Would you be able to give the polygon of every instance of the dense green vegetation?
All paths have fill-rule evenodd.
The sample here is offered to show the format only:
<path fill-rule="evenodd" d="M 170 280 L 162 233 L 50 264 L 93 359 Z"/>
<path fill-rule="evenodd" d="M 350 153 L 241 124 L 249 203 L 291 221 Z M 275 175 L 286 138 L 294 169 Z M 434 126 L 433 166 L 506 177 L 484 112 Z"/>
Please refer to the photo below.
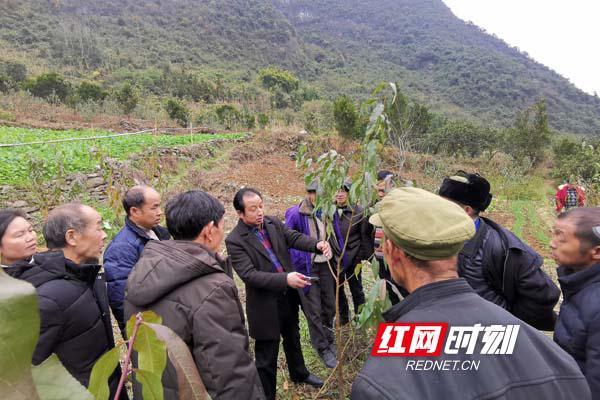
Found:
<path fill-rule="evenodd" d="M 545 97 L 550 117 L 549 126 L 558 131 L 590 134 L 600 132 L 600 99 L 583 93 L 557 74 L 473 25 L 457 19 L 440 0 L 250 0 L 228 0 L 195 2 L 191 0 L 34 0 L 30 1 L 4 0 L 0 5 L 0 59 L 14 63 L 0 68 L 0 91 L 6 91 L 21 84 L 24 79 L 22 66 L 26 66 L 29 80 L 54 70 L 65 77 L 79 93 L 82 81 L 97 85 L 105 92 L 124 90 L 121 103 L 124 112 L 133 112 L 138 99 L 150 94 L 207 103 L 230 101 L 254 105 L 261 114 L 268 112 L 262 104 L 303 114 L 303 104 L 319 98 L 327 102 L 344 93 L 356 100 L 364 99 L 375 84 L 382 80 L 399 82 L 409 96 L 446 116 L 502 127 L 511 126 L 517 112 Z"/>
<path fill-rule="evenodd" d="M 175 147 L 217 139 L 227 138 L 231 139 L 240 138 L 244 134 L 235 134 L 213 135 L 205 134 L 183 135 L 159 135 L 145 134 L 139 135 L 82 141 L 66 142 L 51 144 L 40 144 L 28 146 L 0 148 L 0 181 L 4 184 L 21 186 L 27 181 L 32 163 L 43 162 L 43 174 L 48 178 L 78 172 L 89 172 L 93 171 L 98 162 L 94 152 L 118 160 L 124 160 L 134 153 L 142 152 L 153 146 L 164 147 Z M 95 130 L 67 131 L 55 131 L 0 127 L 0 136 L 3 144 L 45 141 L 68 138 L 78 138 L 110 135 L 112 133 Z"/>

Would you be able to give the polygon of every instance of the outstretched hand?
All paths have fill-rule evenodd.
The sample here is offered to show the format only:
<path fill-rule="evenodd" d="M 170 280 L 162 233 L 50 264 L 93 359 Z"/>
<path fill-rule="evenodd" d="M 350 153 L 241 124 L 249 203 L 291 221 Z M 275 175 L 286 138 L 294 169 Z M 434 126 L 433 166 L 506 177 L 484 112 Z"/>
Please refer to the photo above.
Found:
<path fill-rule="evenodd" d="M 317 244 L 317 249 L 322 252 L 325 257 L 329 259 L 332 255 L 331 247 L 327 241 L 322 241 Z"/>

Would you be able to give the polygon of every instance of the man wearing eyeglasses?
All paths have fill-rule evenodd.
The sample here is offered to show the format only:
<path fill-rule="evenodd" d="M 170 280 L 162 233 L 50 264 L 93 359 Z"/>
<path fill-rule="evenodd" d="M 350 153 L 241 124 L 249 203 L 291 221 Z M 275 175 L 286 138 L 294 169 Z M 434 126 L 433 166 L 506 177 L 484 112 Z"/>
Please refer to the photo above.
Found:
<path fill-rule="evenodd" d="M 458 272 L 480 296 L 506 309 L 520 319 L 541 330 L 552 331 L 557 318 L 553 309 L 559 299 L 560 291 L 547 274 L 542 270 L 543 258 L 511 232 L 493 221 L 479 214 L 487 209 L 492 200 L 489 182 L 478 174 L 458 171 L 455 175 L 445 178 L 438 194 L 460 205 L 474 221 L 476 232 L 475 236 L 466 242 L 458 257 Z"/>

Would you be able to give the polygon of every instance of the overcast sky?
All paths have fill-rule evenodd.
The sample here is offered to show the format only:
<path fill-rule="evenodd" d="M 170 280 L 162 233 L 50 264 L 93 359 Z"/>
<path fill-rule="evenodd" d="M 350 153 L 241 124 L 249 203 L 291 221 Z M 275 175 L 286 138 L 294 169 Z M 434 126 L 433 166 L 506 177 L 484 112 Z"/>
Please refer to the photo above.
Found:
<path fill-rule="evenodd" d="M 509 44 L 515 46 L 526 52 L 537 61 L 549 67 L 568 79 L 579 88 L 591 94 L 595 91 L 600 95 L 600 0 L 443 0 L 459 18 L 472 22 L 489 32 L 495 34 Z"/>

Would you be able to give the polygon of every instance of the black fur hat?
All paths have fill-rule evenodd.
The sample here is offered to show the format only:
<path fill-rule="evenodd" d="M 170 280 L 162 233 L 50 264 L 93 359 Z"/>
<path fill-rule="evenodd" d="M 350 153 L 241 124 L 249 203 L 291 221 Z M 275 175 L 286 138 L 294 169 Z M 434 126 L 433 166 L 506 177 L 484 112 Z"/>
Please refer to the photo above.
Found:
<path fill-rule="evenodd" d="M 439 190 L 439 195 L 454 201 L 470 206 L 479 211 L 485 211 L 490 204 L 493 196 L 490 192 L 490 185 L 488 181 L 477 173 L 467 173 L 463 171 L 458 171 L 455 175 L 445 178 Z"/>

